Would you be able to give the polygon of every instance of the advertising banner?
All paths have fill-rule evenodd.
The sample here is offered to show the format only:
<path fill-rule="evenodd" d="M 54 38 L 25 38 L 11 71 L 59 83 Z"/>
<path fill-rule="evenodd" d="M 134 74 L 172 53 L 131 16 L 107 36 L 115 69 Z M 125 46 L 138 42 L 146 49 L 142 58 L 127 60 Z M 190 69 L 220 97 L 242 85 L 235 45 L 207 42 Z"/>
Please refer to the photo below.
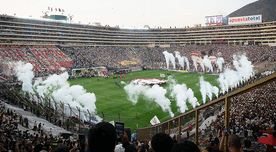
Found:
<path fill-rule="evenodd" d="M 247 16 L 233 17 L 229 17 L 228 20 L 228 25 L 243 24 L 258 23 L 262 23 L 262 15 L 250 15 L 252 16 Z"/>

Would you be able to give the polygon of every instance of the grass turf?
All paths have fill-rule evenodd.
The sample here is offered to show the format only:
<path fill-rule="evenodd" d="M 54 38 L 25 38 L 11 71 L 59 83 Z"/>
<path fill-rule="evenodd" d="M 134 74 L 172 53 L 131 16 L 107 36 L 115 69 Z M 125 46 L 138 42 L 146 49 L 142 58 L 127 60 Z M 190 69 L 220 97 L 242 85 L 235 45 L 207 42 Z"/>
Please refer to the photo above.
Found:
<path fill-rule="evenodd" d="M 153 100 L 147 100 L 140 97 L 136 105 L 134 105 L 129 101 L 127 99 L 127 94 L 123 88 L 125 85 L 119 82 L 124 81 L 128 84 L 134 78 L 158 78 L 163 79 L 160 77 L 160 73 L 166 74 L 166 80 L 167 78 L 167 73 L 171 74 L 178 84 L 186 83 L 187 87 L 193 90 L 196 98 L 198 99 L 199 103 L 202 103 L 202 99 L 200 91 L 199 80 L 200 77 L 203 76 L 205 80 L 209 82 L 213 85 L 218 86 L 218 84 L 216 80 L 219 76 L 206 74 L 188 73 L 183 73 L 172 71 L 147 70 L 145 71 L 140 71 L 132 72 L 126 75 L 126 79 L 119 80 L 121 78 L 113 79 L 112 77 L 107 79 L 95 77 L 91 78 L 80 78 L 76 80 L 68 80 L 71 85 L 80 85 L 84 87 L 88 92 L 92 92 L 96 95 L 96 99 L 97 114 L 102 117 L 102 112 L 104 112 L 105 117 L 108 122 L 114 120 L 114 122 L 119 121 L 118 112 L 121 117 L 136 117 L 137 112 L 137 122 L 139 128 L 145 127 L 150 125 L 150 120 L 156 115 L 161 122 L 166 120 L 170 118 L 169 113 L 167 112 L 163 112 L 160 106 L 156 104 Z M 136 122 L 136 118 L 122 118 L 119 120 L 125 123 L 125 128 L 135 129 Z M 176 105 L 176 100 L 169 96 L 168 88 L 166 97 L 171 100 L 171 107 L 172 111 L 176 116 L 180 114 L 179 109 Z M 115 81 L 121 85 L 121 89 L 115 85 Z M 162 87 L 167 88 L 170 84 L 163 84 Z M 186 104 L 189 106 L 190 104 Z"/>

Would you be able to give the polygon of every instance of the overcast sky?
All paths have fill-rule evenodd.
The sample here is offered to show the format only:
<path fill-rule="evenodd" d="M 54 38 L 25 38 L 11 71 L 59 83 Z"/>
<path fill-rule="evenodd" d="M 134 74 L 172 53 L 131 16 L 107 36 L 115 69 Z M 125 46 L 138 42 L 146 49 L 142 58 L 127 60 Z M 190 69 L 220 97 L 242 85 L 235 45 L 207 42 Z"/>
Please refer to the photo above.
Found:
<path fill-rule="evenodd" d="M 101 25 L 105 25 L 125 27 L 141 28 L 145 25 L 148 25 L 153 28 L 159 26 L 163 28 L 170 27 L 179 27 L 192 26 L 195 24 L 205 24 L 205 16 L 221 15 L 225 16 L 247 4 L 257 1 L 258 0 L 184 0 L 109 0 L 56 0 L 5 0 L 1 2 L 0 9 L 0 14 L 7 14 L 14 15 L 15 12 L 17 16 L 28 16 L 32 15 L 32 17 L 38 18 L 43 15 L 41 11 L 47 11 L 48 7 L 64 9 L 66 15 L 70 14 L 74 15 L 73 20 L 74 22 L 89 23 L 99 22 Z"/>

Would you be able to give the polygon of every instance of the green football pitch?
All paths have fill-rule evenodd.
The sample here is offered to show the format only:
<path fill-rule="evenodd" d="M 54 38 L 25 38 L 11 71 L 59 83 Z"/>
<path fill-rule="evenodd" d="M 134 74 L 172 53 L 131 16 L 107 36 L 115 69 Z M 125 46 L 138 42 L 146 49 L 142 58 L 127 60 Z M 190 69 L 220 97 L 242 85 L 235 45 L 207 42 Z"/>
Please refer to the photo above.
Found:
<path fill-rule="evenodd" d="M 219 77 L 216 75 L 205 74 L 189 73 L 184 73 L 172 71 L 148 70 L 144 71 L 138 71 L 127 74 L 125 79 L 120 80 L 120 78 L 114 79 L 111 77 L 107 79 L 95 77 L 89 78 L 80 78 L 76 80 L 68 80 L 71 85 L 80 85 L 84 87 L 87 91 L 96 94 L 96 100 L 97 114 L 102 117 L 102 112 L 104 112 L 105 117 L 108 122 L 115 120 L 113 122 L 119 121 L 118 113 L 120 113 L 121 121 L 125 123 L 125 128 L 130 128 L 135 129 L 136 123 L 135 117 L 137 112 L 137 118 L 138 128 L 146 127 L 151 125 L 150 120 L 156 115 L 161 122 L 171 118 L 168 112 L 163 112 L 160 106 L 153 101 L 155 100 L 151 100 L 140 97 L 136 105 L 133 105 L 132 102 L 128 101 L 126 91 L 122 88 L 126 85 L 120 83 L 123 81 L 129 84 L 132 79 L 137 78 L 155 78 L 164 79 L 160 77 L 160 73 L 165 74 L 168 80 L 168 75 L 166 74 L 171 74 L 178 84 L 186 83 L 187 87 L 192 89 L 196 98 L 197 98 L 200 104 L 202 103 L 202 99 L 200 91 L 199 80 L 202 75 L 205 80 L 218 87 L 218 82 L 215 80 Z M 169 83 L 160 85 L 167 90 L 166 96 L 171 102 L 171 109 L 175 116 L 180 115 L 179 109 L 176 105 L 176 101 L 174 98 L 170 97 L 170 93 L 168 89 Z M 121 85 L 121 89 L 115 85 L 115 81 Z M 209 100 L 207 96 L 207 100 Z"/>

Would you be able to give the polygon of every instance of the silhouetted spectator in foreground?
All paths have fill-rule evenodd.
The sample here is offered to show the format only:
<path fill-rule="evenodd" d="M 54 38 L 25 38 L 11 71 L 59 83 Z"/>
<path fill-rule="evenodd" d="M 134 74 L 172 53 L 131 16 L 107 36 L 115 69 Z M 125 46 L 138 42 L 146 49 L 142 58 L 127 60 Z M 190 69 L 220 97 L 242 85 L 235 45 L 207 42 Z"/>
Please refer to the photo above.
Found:
<path fill-rule="evenodd" d="M 171 152 L 200 152 L 200 151 L 197 145 L 195 145 L 195 143 L 189 141 L 186 141 L 178 143 L 172 148 Z"/>
<path fill-rule="evenodd" d="M 242 150 L 245 152 L 252 152 L 253 150 L 251 148 L 251 141 L 247 140 L 245 140 L 244 143 L 245 148 Z"/>
<path fill-rule="evenodd" d="M 168 134 L 162 133 L 159 133 L 155 134 L 152 138 L 151 144 L 154 152 L 170 152 L 174 144 L 173 140 Z"/>
<path fill-rule="evenodd" d="M 115 147 L 116 143 L 116 131 L 115 127 L 111 124 L 107 122 L 102 122 L 100 123 L 99 123 L 94 127 L 89 130 L 88 137 L 88 141 L 89 149 L 90 151 L 114 152 Z M 125 152 L 135 152 L 136 150 L 134 146 L 129 144 L 128 140 L 127 142 L 127 136 L 125 132 L 123 136 L 121 133 L 123 147 L 125 148 Z"/>

